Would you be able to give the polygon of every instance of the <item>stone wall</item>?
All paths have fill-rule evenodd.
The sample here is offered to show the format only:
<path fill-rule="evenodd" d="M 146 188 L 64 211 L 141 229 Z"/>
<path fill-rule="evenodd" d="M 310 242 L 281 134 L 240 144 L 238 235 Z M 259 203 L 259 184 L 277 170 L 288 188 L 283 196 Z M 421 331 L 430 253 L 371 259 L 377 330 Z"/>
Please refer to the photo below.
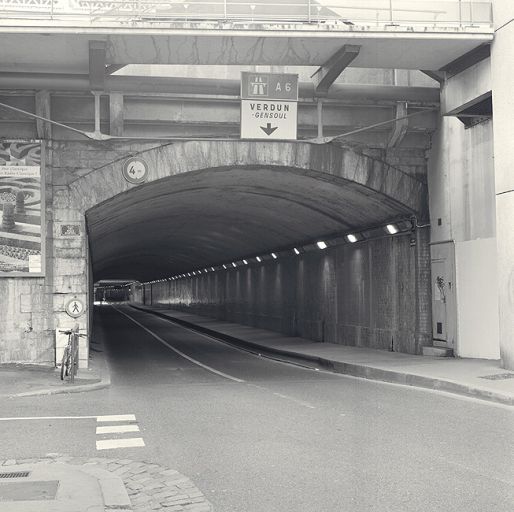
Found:
<path fill-rule="evenodd" d="M 352 245 L 344 245 L 262 264 L 201 275 L 193 278 L 149 284 L 133 287 L 132 301 L 174 308 L 180 310 L 311 339 L 317 341 L 419 354 L 423 345 L 430 345 L 432 339 L 431 320 L 430 261 L 427 230 L 419 230 L 416 244 L 412 246 L 408 236 L 388 237 Z"/>
<path fill-rule="evenodd" d="M 307 255 L 299 259 L 228 274 L 224 278 L 212 276 L 181 288 L 175 296 L 182 307 L 218 317 L 327 341 L 385 348 L 389 348 L 392 339 L 396 350 L 419 352 L 420 340 L 429 338 L 428 328 L 420 327 L 420 314 L 414 314 L 412 298 L 415 294 L 416 258 L 406 239 L 395 238 L 363 244 L 356 248 L 344 247 Z M 46 179 L 46 243 L 45 278 L 0 278 L 0 363 L 31 363 L 53 365 L 55 354 L 55 329 L 72 327 L 77 321 L 65 313 L 65 303 L 72 298 L 79 298 L 87 305 L 91 287 L 85 213 L 95 203 L 124 192 L 131 187 L 120 177 L 119 168 L 127 157 L 143 152 L 152 163 L 155 174 L 152 178 L 159 179 L 172 172 L 188 172 L 196 161 L 179 145 L 154 150 L 156 143 L 132 143 L 118 142 L 97 144 L 86 141 L 52 141 L 46 143 L 44 172 Z M 387 190 L 424 212 L 426 200 L 425 169 L 422 150 L 368 150 L 373 162 L 362 168 L 371 176 L 388 175 Z M 306 167 L 312 162 L 322 163 L 327 172 L 338 172 L 339 150 L 333 149 L 324 154 L 322 149 L 290 145 L 295 151 L 284 152 L 276 143 L 264 151 L 265 144 L 235 143 L 226 145 L 236 162 L 244 163 L 249 155 L 266 154 L 275 164 L 289 159 Z M 204 155 L 208 165 L 213 157 L 208 143 L 187 145 L 192 155 Z M 77 320 L 81 329 L 90 330 L 90 318 L 87 312 Z M 178 170 L 165 165 L 168 160 L 168 151 L 182 167 Z M 78 234 L 71 236 L 64 234 L 62 228 L 67 225 L 77 226 Z M 365 183 L 370 189 L 381 188 L 380 182 L 369 178 Z M 157 298 L 162 292 L 162 301 L 171 300 L 167 290 L 155 291 Z M 389 303 L 388 288 L 395 290 L 395 300 Z M 380 259 L 383 250 L 390 256 L 390 262 Z M 404 302 L 409 311 L 402 312 Z M 199 158 L 199 167 L 205 162 Z"/>

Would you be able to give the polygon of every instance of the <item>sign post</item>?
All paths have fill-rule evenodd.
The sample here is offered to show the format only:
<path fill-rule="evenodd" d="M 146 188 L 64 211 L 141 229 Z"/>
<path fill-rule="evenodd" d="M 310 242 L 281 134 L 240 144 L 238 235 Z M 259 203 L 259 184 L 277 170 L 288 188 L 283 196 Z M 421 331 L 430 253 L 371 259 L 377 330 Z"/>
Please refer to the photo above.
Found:
<path fill-rule="evenodd" d="M 298 74 L 255 73 L 243 72 L 241 79 L 241 138 L 255 139 L 296 140 L 297 134 Z"/>

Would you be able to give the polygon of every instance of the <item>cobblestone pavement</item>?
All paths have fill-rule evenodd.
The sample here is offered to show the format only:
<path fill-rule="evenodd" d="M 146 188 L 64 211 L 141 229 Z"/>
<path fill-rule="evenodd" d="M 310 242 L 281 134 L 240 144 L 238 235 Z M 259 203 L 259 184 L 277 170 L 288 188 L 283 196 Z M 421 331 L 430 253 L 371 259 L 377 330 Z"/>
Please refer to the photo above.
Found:
<path fill-rule="evenodd" d="M 0 466 L 11 466 L 25 464 L 41 465 L 46 464 L 65 464 L 81 466 L 94 466 L 112 473 L 122 479 L 131 501 L 134 512 L 165 511 L 172 512 L 212 512 L 213 508 L 199 489 L 195 486 L 191 480 L 174 470 L 157 464 L 126 459 L 88 458 L 82 457 L 50 456 L 40 459 L 34 459 L 0 460 Z"/>

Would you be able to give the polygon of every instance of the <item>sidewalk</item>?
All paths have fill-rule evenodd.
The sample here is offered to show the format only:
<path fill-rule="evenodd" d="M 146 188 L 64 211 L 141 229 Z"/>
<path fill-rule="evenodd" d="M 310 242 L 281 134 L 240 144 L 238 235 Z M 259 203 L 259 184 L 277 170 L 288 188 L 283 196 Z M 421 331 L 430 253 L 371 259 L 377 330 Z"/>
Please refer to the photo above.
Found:
<path fill-rule="evenodd" d="M 174 470 L 157 464 L 124 459 L 91 458 L 56 456 L 49 456 L 42 459 L 10 460 L 0 460 L 0 512 L 106 512 L 110 511 L 125 512 L 171 511 L 178 512 L 212 512 L 212 506 L 191 480 Z"/>
<path fill-rule="evenodd" d="M 16 364 L 6 364 L 0 365 L 0 397 L 15 397 L 48 395 L 89 391 L 105 388 L 110 385 L 110 376 L 105 358 L 103 356 L 103 347 L 98 343 L 92 341 L 90 348 L 89 369 L 79 369 L 73 385 L 67 380 L 61 382 L 59 370 L 53 367 Z"/>
<path fill-rule="evenodd" d="M 228 343 L 250 351 L 280 358 L 291 361 L 302 362 L 327 370 L 358 377 L 430 389 L 468 396 L 508 405 L 514 405 L 514 372 L 501 369 L 499 361 L 491 360 L 447 358 L 420 356 L 326 343 L 318 343 L 302 338 L 284 336 L 278 333 L 168 309 L 132 305 L 138 309 L 148 311 L 184 326 L 222 340 Z"/>

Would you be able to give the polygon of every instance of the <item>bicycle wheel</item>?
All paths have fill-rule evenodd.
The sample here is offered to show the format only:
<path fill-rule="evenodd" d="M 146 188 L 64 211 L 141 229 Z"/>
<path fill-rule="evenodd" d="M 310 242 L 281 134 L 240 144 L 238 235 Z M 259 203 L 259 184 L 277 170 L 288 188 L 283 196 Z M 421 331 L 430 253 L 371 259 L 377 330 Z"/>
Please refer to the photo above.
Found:
<path fill-rule="evenodd" d="M 61 366 L 60 373 L 61 380 L 64 380 L 64 376 L 67 376 L 69 372 L 69 348 L 70 347 L 66 346 L 63 353 L 62 362 Z"/>
<path fill-rule="evenodd" d="M 70 382 L 73 383 L 76 374 L 78 369 L 78 346 L 77 346 L 71 351 L 70 364 L 69 372 L 70 374 Z"/>

